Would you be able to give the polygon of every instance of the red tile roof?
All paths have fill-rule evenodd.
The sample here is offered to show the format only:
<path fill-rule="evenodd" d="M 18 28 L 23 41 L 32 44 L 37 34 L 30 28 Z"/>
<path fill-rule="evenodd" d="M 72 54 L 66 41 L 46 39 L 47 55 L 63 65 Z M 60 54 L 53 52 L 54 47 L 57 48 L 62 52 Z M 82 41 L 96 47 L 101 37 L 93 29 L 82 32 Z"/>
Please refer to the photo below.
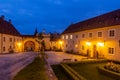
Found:
<path fill-rule="evenodd" d="M 87 30 L 99 28 L 108 27 L 116 25 L 120 25 L 120 9 L 116 10 L 112 12 L 101 15 L 87 20 L 80 22 L 79 22 L 75 24 L 70 25 L 62 34 L 70 33 L 82 31 Z"/>
<path fill-rule="evenodd" d="M 16 36 L 20 36 L 20 34 L 17 30 L 12 24 L 13 23 L 3 20 L 5 19 L 0 18 L 0 33 L 12 35 Z"/>

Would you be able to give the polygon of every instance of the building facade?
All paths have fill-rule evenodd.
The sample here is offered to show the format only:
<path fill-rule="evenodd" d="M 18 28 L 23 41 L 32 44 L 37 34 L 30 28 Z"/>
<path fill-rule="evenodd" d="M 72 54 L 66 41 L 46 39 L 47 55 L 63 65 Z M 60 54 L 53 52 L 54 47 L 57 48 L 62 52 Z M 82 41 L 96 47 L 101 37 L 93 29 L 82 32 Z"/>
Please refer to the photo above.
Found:
<path fill-rule="evenodd" d="M 0 19 L 0 53 L 6 53 L 21 52 L 32 51 L 36 51 L 36 52 L 40 50 L 41 46 L 40 42 L 39 41 L 44 41 L 45 45 L 45 49 L 48 50 L 50 49 L 50 34 L 42 33 L 42 37 L 44 37 L 40 40 L 38 38 L 39 33 L 38 33 L 36 29 L 35 34 L 31 35 L 21 35 L 17 29 L 12 25 L 11 20 L 7 21 L 4 19 L 4 16 L 1 16 Z"/>
<path fill-rule="evenodd" d="M 87 55 L 88 57 L 97 58 L 105 58 L 109 59 L 120 60 L 120 10 L 118 10 L 105 14 L 89 19 L 85 21 L 80 22 L 75 24 L 70 25 L 62 34 L 63 46 L 63 50 L 65 51 L 69 51 L 81 54 L 82 55 Z"/>
<path fill-rule="evenodd" d="M 4 16 L 1 16 L 0 19 L 0 53 L 6 53 L 15 51 L 16 52 L 20 51 L 19 45 L 19 41 L 20 43 L 22 41 L 22 37 L 21 37 L 19 32 L 17 31 L 13 25 L 12 26 L 11 20 L 7 21 L 4 19 Z"/>

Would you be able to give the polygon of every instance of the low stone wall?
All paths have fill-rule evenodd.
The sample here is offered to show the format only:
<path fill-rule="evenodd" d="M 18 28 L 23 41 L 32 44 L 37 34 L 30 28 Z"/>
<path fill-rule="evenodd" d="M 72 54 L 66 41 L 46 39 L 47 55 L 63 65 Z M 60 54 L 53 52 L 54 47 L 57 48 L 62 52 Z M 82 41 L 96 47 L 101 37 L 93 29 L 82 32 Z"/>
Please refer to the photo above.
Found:
<path fill-rule="evenodd" d="M 13 57 L 12 58 L 14 59 L 9 58 L 11 59 L 7 59 L 0 62 L 1 63 L 3 64 L 1 65 L 0 66 L 0 80 L 12 80 L 15 75 L 22 69 L 33 61 L 36 56 L 36 54 L 34 53 L 25 53 L 23 54 L 22 54 L 16 57 L 17 56 Z"/>

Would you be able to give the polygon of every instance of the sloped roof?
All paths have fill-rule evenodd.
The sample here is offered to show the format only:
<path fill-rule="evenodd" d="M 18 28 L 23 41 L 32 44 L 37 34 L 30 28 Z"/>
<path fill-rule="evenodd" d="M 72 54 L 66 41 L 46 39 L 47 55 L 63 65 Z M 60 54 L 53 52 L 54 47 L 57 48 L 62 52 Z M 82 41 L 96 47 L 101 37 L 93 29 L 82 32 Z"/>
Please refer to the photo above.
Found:
<path fill-rule="evenodd" d="M 12 35 L 16 36 L 20 36 L 20 34 L 17 30 L 12 24 L 12 23 L 9 22 L 4 20 L 1 18 L 0 19 L 0 33 Z"/>
<path fill-rule="evenodd" d="M 112 12 L 101 15 L 87 20 L 81 22 L 75 23 L 77 24 L 71 24 L 65 31 L 64 30 L 62 34 L 70 33 L 82 31 L 87 30 L 99 28 L 108 27 L 116 25 L 120 25 L 120 9 L 116 10 Z"/>

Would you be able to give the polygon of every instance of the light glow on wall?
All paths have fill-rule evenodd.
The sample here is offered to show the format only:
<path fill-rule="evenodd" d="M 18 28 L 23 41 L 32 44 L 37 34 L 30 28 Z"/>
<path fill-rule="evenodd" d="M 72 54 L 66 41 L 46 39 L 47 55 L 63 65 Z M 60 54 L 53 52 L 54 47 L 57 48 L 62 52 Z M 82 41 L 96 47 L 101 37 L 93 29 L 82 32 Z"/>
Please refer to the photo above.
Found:
<path fill-rule="evenodd" d="M 17 43 L 18 47 L 21 47 L 22 43 L 20 42 Z"/>
<path fill-rule="evenodd" d="M 86 42 L 86 45 L 89 46 L 91 45 L 91 42 Z"/>
<path fill-rule="evenodd" d="M 78 48 L 78 45 L 76 43 L 75 48 Z"/>
<path fill-rule="evenodd" d="M 105 43 L 101 42 L 96 43 L 99 45 L 97 46 L 101 46 L 101 47 L 105 45 L 103 44 Z"/>

